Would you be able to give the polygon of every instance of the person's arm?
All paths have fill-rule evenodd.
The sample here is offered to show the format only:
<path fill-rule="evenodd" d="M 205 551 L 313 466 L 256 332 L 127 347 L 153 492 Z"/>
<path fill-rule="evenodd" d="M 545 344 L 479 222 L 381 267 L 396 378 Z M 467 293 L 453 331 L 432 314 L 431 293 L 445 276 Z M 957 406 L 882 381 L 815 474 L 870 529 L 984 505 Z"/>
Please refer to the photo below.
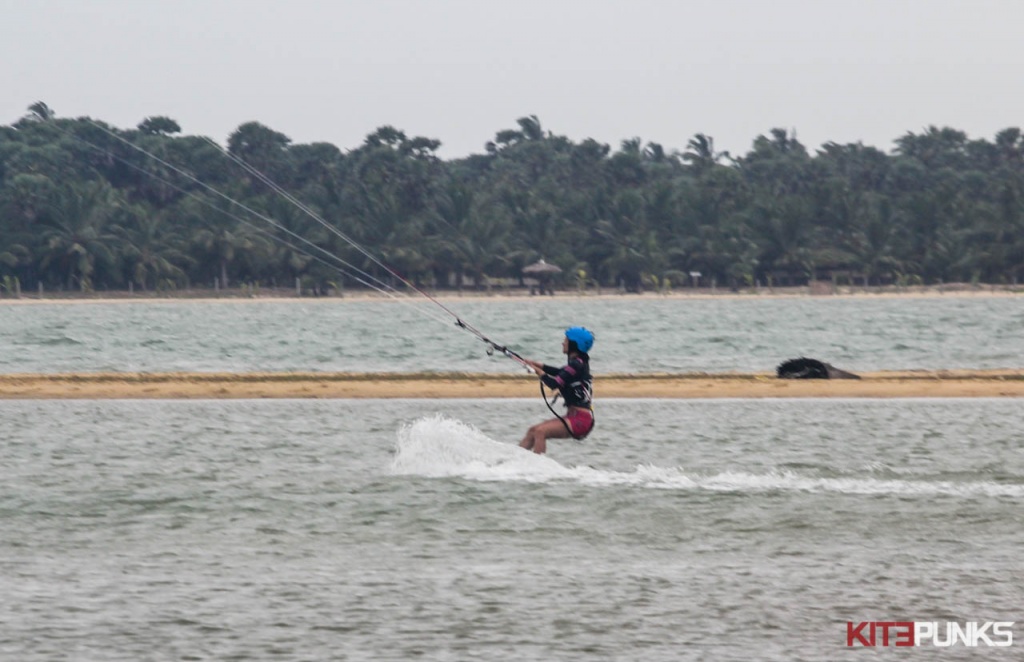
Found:
<path fill-rule="evenodd" d="M 523 358 L 524 363 L 526 364 L 539 376 L 543 375 L 545 370 L 545 365 L 540 362 L 534 360 Z"/>
<path fill-rule="evenodd" d="M 542 366 L 545 374 L 538 373 L 543 383 L 551 389 L 560 389 L 572 380 L 582 370 L 582 365 L 579 361 L 574 359 L 561 368 L 553 368 L 550 366 Z"/>
<path fill-rule="evenodd" d="M 523 360 L 535 373 L 535 374 L 543 379 L 547 375 L 552 375 L 550 376 L 558 375 L 562 369 L 529 359 L 524 358 Z"/>

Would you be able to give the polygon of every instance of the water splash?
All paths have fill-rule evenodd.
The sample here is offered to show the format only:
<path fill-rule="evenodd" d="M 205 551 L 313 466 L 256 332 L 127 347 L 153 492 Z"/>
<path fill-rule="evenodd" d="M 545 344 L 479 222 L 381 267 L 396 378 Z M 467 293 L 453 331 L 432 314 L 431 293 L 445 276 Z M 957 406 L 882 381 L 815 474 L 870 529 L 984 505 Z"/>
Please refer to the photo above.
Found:
<path fill-rule="evenodd" d="M 538 455 L 511 444 L 497 442 L 473 427 L 441 415 L 422 418 L 399 429 L 396 454 L 390 469 L 394 475 L 418 475 L 430 477 L 461 477 L 480 480 L 522 480 L 534 482 L 544 482 L 555 479 L 572 479 L 575 473 L 549 457 Z"/>
<path fill-rule="evenodd" d="M 514 445 L 493 440 L 472 426 L 438 414 L 420 419 L 400 428 L 391 474 L 433 477 L 456 477 L 483 481 L 572 482 L 595 487 L 629 486 L 656 489 L 752 493 L 777 492 L 837 493 L 863 495 L 997 497 L 1024 498 L 1024 484 L 973 480 L 887 479 L 860 476 L 838 477 L 815 477 L 788 470 L 761 473 L 727 470 L 711 474 L 689 473 L 682 468 L 638 465 L 633 472 L 610 471 L 583 466 L 565 467 L 550 457 L 533 454 Z"/>

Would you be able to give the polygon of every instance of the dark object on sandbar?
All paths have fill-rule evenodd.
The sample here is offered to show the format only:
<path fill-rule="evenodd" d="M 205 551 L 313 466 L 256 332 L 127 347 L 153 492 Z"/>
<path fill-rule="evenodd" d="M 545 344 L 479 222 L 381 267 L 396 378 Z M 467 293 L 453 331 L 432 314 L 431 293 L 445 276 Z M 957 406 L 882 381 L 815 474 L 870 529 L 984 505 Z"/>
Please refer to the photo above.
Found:
<path fill-rule="evenodd" d="M 800 358 L 787 360 L 777 367 L 777 377 L 785 379 L 862 379 L 857 375 L 841 370 L 827 363 L 811 358 L 800 357 Z"/>

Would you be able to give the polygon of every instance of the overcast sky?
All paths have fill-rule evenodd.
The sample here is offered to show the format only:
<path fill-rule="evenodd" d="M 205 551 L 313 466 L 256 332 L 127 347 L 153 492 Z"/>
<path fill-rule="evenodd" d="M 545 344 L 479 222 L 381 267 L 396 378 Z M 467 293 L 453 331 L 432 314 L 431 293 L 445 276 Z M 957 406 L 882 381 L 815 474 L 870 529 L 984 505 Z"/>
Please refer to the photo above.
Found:
<path fill-rule="evenodd" d="M 963 129 L 973 138 L 989 138 L 1005 127 L 1024 125 L 1024 0 L 542 0 L 0 0 L 0 125 L 15 122 L 39 99 L 62 117 L 90 116 L 126 129 L 153 115 L 170 116 L 188 133 L 208 136 L 222 143 L 242 123 L 255 120 L 289 136 L 296 143 L 327 141 L 345 150 L 360 146 L 365 136 L 384 124 L 441 141 L 444 159 L 484 152 L 484 144 L 524 115 L 538 115 L 544 129 L 577 141 L 590 137 L 614 146 L 633 136 L 681 151 L 696 132 L 712 135 L 718 148 L 745 154 L 754 139 L 774 127 L 795 130 L 799 140 L 813 150 L 828 141 L 866 143 L 890 152 L 896 137 L 934 125 Z"/>

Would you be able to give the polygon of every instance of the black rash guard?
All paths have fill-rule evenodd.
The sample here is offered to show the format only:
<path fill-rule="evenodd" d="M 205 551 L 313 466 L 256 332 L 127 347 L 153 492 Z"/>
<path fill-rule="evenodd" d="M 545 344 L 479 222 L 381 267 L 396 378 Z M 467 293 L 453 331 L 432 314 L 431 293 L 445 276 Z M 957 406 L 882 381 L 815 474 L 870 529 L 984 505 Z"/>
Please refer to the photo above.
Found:
<path fill-rule="evenodd" d="M 588 409 L 592 409 L 592 378 L 589 368 L 589 360 L 584 356 L 573 356 L 568 364 L 559 369 L 548 365 L 543 365 L 544 374 L 540 378 L 545 385 L 560 392 L 563 401 L 567 407 L 578 407 Z"/>

